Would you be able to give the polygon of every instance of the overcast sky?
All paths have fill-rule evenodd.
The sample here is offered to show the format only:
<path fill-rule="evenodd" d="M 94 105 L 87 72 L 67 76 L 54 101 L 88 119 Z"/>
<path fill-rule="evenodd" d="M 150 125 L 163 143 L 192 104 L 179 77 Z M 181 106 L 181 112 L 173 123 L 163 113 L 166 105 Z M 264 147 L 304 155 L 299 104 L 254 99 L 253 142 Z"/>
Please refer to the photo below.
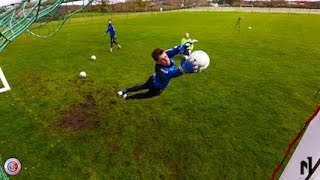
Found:
<path fill-rule="evenodd" d="M 3 6 L 9 5 L 15 3 L 21 2 L 21 0 L 0 0 L 0 7 Z"/>

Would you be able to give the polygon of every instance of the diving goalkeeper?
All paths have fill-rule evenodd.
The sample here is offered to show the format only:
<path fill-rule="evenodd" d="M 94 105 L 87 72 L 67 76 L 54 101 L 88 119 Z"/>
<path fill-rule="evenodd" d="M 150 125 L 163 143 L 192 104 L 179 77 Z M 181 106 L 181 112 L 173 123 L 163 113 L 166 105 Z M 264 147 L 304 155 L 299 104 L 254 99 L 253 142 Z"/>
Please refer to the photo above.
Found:
<path fill-rule="evenodd" d="M 143 84 L 134 86 L 117 92 L 118 97 L 121 97 L 126 100 L 133 99 L 144 99 L 149 98 L 160 95 L 162 92 L 168 85 L 171 79 L 179 76 L 185 73 L 191 73 L 196 72 L 198 67 L 194 64 L 186 60 L 187 56 L 182 57 L 181 65 L 176 69 L 176 64 L 172 57 L 178 54 L 185 54 L 189 52 L 189 47 L 198 40 L 192 40 L 182 44 L 171 49 L 166 50 L 159 48 L 154 49 L 151 55 L 155 63 L 155 74 L 149 77 L 147 81 Z M 141 93 L 137 93 L 133 95 L 128 95 L 129 92 L 135 92 L 146 89 L 149 90 Z"/>

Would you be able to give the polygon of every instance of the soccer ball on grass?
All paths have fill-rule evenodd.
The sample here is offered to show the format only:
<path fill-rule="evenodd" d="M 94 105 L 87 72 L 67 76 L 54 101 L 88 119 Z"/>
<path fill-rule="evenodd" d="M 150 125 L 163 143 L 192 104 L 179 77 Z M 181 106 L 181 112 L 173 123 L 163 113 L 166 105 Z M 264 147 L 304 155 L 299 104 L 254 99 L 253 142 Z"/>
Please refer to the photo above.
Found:
<path fill-rule="evenodd" d="M 86 72 L 82 71 L 81 71 L 79 75 L 79 76 L 83 78 L 86 77 Z"/>

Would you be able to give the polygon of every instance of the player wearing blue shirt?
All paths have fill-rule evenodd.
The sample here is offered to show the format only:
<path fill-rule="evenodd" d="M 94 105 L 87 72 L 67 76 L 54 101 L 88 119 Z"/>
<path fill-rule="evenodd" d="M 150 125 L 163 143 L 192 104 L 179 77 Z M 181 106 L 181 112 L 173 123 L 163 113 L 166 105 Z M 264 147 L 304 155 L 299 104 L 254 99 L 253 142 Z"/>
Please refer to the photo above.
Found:
<path fill-rule="evenodd" d="M 116 35 L 115 28 L 112 23 L 112 20 L 110 19 L 108 19 L 108 26 L 106 30 L 106 34 L 109 33 L 110 35 L 110 42 L 111 46 L 110 48 L 110 52 L 112 52 L 113 44 L 114 43 L 118 46 L 119 50 L 121 48 L 120 43 L 119 45 L 116 41 Z"/>
<path fill-rule="evenodd" d="M 185 73 L 191 73 L 196 72 L 197 66 L 194 64 L 186 60 L 187 56 L 183 56 L 182 62 L 180 67 L 176 68 L 176 64 L 172 57 L 178 54 L 183 54 L 188 50 L 187 48 L 193 43 L 198 41 L 193 40 L 165 51 L 164 49 L 158 48 L 154 49 L 151 55 L 156 64 L 155 65 L 155 74 L 149 77 L 149 79 L 143 84 L 131 87 L 131 88 L 124 89 L 121 91 L 117 92 L 117 95 L 122 98 L 127 100 L 132 99 L 139 99 L 150 98 L 161 94 L 163 90 L 167 87 L 171 79 L 179 76 Z M 127 95 L 127 93 L 132 92 L 136 92 L 144 89 L 148 89 L 148 91 L 143 93 L 139 93 L 132 95 Z"/>

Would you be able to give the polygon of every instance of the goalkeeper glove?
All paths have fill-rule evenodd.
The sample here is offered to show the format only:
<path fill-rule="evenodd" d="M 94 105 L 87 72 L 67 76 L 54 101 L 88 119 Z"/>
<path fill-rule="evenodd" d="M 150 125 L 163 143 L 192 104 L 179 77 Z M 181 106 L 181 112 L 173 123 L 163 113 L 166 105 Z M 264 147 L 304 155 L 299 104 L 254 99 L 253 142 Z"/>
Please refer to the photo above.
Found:
<path fill-rule="evenodd" d="M 189 61 L 184 61 L 179 68 L 181 73 L 183 74 L 186 73 L 192 73 L 197 72 L 198 66 L 195 64 Z"/>
<path fill-rule="evenodd" d="M 195 39 L 193 39 L 189 41 L 191 44 L 197 43 L 199 41 Z"/>
<path fill-rule="evenodd" d="M 179 53 L 181 54 L 188 55 L 192 54 L 189 52 L 191 51 L 190 48 L 191 44 L 197 43 L 199 41 L 195 39 L 188 41 L 180 45 L 179 49 Z"/>

